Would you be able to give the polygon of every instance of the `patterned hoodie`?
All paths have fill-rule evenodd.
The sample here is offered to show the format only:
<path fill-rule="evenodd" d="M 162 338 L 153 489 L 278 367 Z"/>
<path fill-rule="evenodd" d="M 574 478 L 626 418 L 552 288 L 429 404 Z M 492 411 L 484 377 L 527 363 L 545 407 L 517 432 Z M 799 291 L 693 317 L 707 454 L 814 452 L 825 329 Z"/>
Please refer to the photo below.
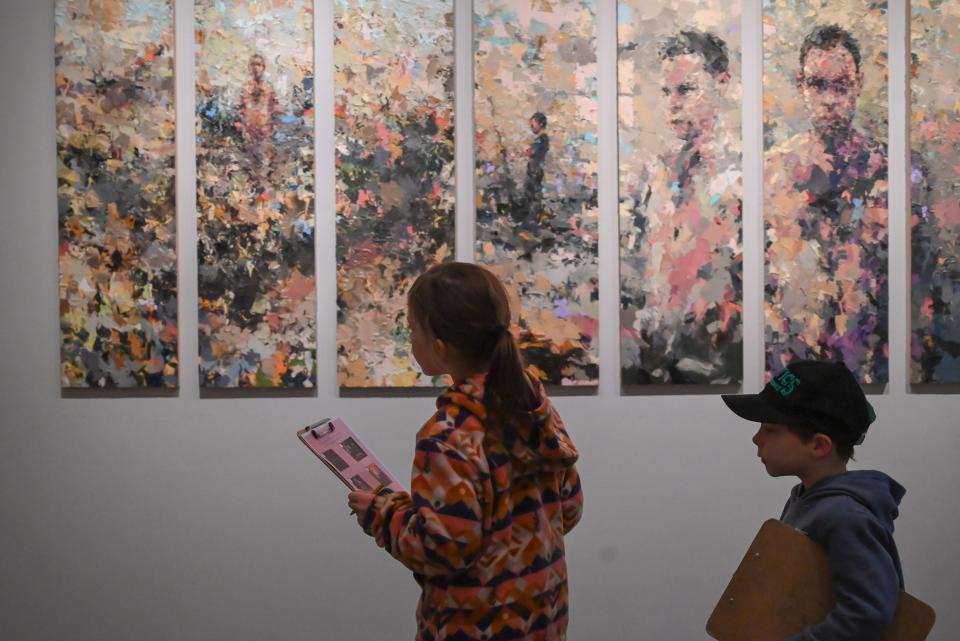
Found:
<path fill-rule="evenodd" d="M 483 376 L 475 377 L 445 390 L 437 399 L 437 413 L 418 431 L 410 492 L 394 492 L 378 496 L 364 516 L 364 530 L 411 571 L 423 589 L 417 613 L 417 641 L 564 641 L 568 616 L 568 591 L 563 538 L 580 520 L 582 505 L 580 482 L 574 464 L 578 456 L 560 418 L 535 376 L 527 373 L 542 402 L 509 435 L 486 427 L 487 410 L 483 403 Z"/>

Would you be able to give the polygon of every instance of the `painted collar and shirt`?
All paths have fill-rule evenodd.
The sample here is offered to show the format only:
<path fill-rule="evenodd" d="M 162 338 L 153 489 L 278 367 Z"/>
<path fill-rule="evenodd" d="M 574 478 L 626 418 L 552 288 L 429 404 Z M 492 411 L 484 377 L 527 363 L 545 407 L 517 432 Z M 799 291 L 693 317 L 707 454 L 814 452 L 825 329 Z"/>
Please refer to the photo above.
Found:
<path fill-rule="evenodd" d="M 905 492 L 903 487 L 884 473 L 876 471 L 851 471 L 820 480 L 807 489 L 800 485 L 794 487 L 783 511 L 781 521 L 804 532 L 825 550 L 831 570 L 836 604 L 824 620 L 791 637 L 785 641 L 876 641 L 881 638 L 894 616 L 903 582 L 903 576 L 897 548 L 893 538 L 894 520 L 898 515 L 898 506 Z"/>
<path fill-rule="evenodd" d="M 733 383 L 742 379 L 742 326 L 741 224 L 742 180 L 739 155 L 728 151 L 735 146 L 726 140 L 715 142 L 701 150 L 687 149 L 662 156 L 645 168 L 631 205 L 622 209 L 621 230 L 621 364 L 624 384 L 668 383 Z"/>
<path fill-rule="evenodd" d="M 854 130 L 844 142 L 825 142 L 813 132 L 797 135 L 768 153 L 765 171 L 766 256 L 767 262 L 765 309 L 768 371 L 777 371 L 793 359 L 842 360 L 862 383 L 886 382 L 888 375 L 887 339 L 888 171 L 887 148 L 881 143 Z"/>
<path fill-rule="evenodd" d="M 364 530 L 409 569 L 423 589 L 417 613 L 417 641 L 499 641 L 564 641 L 568 617 L 568 591 L 563 538 L 580 520 L 583 499 L 575 464 L 578 454 L 560 418 L 536 377 L 527 373 L 542 402 L 509 431 L 488 429 L 482 376 L 449 387 L 436 399 L 437 411 L 417 434 L 410 493 L 398 492 L 377 496 L 364 518 Z"/>

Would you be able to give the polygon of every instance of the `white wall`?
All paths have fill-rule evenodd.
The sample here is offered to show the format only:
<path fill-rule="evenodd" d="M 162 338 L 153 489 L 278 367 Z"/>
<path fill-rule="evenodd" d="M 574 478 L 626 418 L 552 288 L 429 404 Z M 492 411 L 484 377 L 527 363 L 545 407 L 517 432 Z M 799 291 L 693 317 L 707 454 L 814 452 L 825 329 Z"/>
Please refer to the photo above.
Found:
<path fill-rule="evenodd" d="M 58 377 L 57 238 L 53 79 L 53 0 L 2 0 L 0 11 L 0 213 L 0 334 L 5 365 L 0 373 L 0 641 L 14 641 L 411 639 L 417 589 L 407 572 L 363 535 L 348 515 L 342 489 L 294 437 L 295 428 L 324 414 L 348 417 L 394 470 L 408 470 L 415 430 L 432 409 L 431 398 L 339 398 L 334 384 L 334 288 L 332 116 L 318 121 L 320 323 L 319 386 L 317 397 L 200 398 L 192 355 L 196 353 L 195 229 L 193 220 L 191 29 L 190 1 L 178 0 L 180 267 L 182 386 L 174 396 L 61 395 Z M 586 499 L 585 519 L 569 539 L 572 610 L 571 639 L 686 641 L 705 638 L 704 622 L 762 519 L 777 515 L 792 481 L 767 478 L 749 441 L 753 427 L 734 418 L 714 394 L 622 397 L 617 380 L 617 286 L 615 98 L 615 2 L 600 0 L 601 118 L 601 382 L 599 394 L 556 399 L 579 447 Z M 953 547 L 960 531 L 957 503 L 960 397 L 910 394 L 906 387 L 906 227 L 903 171 L 894 173 L 891 191 L 892 381 L 885 393 L 872 397 L 880 416 L 858 457 L 857 467 L 879 467 L 908 487 L 897 532 L 908 588 L 940 611 L 933 641 L 952 639 L 960 625 L 960 610 L 952 607 L 960 586 L 960 556 Z M 761 371 L 759 0 L 745 0 L 745 87 L 747 392 L 759 390 Z M 904 0 L 891 1 L 892 156 L 902 158 L 904 130 Z M 329 2 L 317 2 L 319 113 L 332 105 Z M 459 129 L 461 204 L 470 204 L 470 131 Z M 469 3 L 458 0 L 459 42 L 469 38 Z M 459 81 L 460 124 L 467 122 L 469 77 Z M 469 211 L 463 210 L 459 249 L 469 254 Z M 457 61 L 469 72 L 469 54 Z"/>

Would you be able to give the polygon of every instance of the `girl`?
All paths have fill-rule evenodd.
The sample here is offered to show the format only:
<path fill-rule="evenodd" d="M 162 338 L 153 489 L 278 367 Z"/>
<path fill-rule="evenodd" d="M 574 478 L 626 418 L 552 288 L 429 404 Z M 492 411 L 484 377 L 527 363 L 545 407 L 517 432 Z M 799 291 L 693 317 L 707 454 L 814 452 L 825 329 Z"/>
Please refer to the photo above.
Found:
<path fill-rule="evenodd" d="M 578 453 L 537 377 L 523 369 L 519 350 L 509 329 L 510 313 L 506 291 L 494 275 L 479 266 L 462 263 L 438 264 L 417 279 L 408 295 L 408 311 L 413 353 L 425 375 L 449 374 L 455 383 L 436 398 L 437 411 L 417 433 L 410 493 L 398 492 L 377 495 L 352 491 L 347 498 L 365 532 L 413 572 L 423 590 L 417 612 L 417 641 L 468 640 L 562 641 L 566 636 L 568 611 L 564 537 L 580 519 L 583 498 L 575 465 Z"/>

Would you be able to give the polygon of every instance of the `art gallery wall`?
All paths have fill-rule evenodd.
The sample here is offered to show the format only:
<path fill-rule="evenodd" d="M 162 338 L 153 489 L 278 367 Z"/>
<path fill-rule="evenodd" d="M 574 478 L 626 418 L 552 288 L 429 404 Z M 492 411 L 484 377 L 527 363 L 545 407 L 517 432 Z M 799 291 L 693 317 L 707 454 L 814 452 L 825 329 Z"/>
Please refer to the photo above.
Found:
<path fill-rule="evenodd" d="M 419 590 L 407 572 L 363 535 L 347 512 L 343 489 L 293 436 L 297 427 L 322 416 L 341 415 L 357 428 L 390 468 L 402 476 L 409 468 L 415 431 L 432 410 L 432 398 L 421 392 L 344 398 L 336 391 L 334 282 L 332 34 L 330 2 L 317 1 L 318 390 L 305 396 L 238 394 L 201 397 L 197 380 L 196 281 L 193 156 L 193 90 L 191 2 L 177 1 L 179 269 L 182 373 L 179 390 L 167 395 L 61 392 L 59 377 L 56 185 L 54 122 L 53 0 L 4 0 L 0 13 L 0 355 L 0 640 L 369 640 L 414 638 L 413 613 Z M 555 401 L 579 447 L 586 502 L 584 521 L 568 538 L 572 640 L 705 639 L 704 622 L 762 520 L 778 515 L 792 480 L 767 478 L 749 441 L 754 429 L 731 416 L 711 389 L 640 395 L 621 394 L 617 364 L 617 174 L 614 0 L 599 0 L 600 308 L 600 385 L 596 394 L 560 395 Z M 901 162 L 890 185 L 891 384 L 871 397 L 879 415 L 853 467 L 884 469 L 908 488 L 896 530 L 908 588 L 939 610 L 932 641 L 952 639 L 960 624 L 960 611 L 952 607 L 960 585 L 960 557 L 953 546 L 960 532 L 956 490 L 960 476 L 960 390 L 948 387 L 930 394 L 907 389 L 907 236 L 905 170 Z M 745 322 L 745 392 L 760 389 L 762 361 L 761 292 L 760 0 L 744 0 L 744 8 Z M 458 256 L 472 254 L 470 49 L 457 50 Z M 905 157 L 905 1 L 891 0 L 890 34 L 891 158 Z M 457 0 L 457 44 L 470 41 L 470 5 Z"/>

